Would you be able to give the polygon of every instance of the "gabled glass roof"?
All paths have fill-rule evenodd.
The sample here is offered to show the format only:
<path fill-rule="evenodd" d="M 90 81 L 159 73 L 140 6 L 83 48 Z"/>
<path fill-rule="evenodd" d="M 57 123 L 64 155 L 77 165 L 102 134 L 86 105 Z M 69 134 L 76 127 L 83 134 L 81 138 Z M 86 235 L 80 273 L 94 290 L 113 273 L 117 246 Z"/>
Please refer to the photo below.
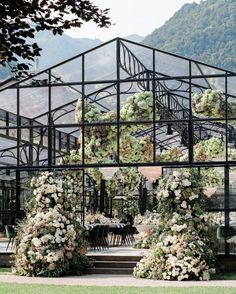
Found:
<path fill-rule="evenodd" d="M 236 74 L 232 72 L 183 57 L 120 38 L 116 38 L 38 73 L 32 77 L 19 81 L 10 80 L 6 83 L 0 84 L 0 127 L 17 127 L 17 113 L 18 111 L 20 125 L 24 127 L 35 126 L 35 133 L 44 132 L 44 140 L 47 141 L 47 134 L 46 127 L 49 122 L 49 112 L 52 114 L 53 125 L 59 125 L 54 135 L 57 145 L 62 138 L 70 140 L 71 146 L 77 144 L 79 135 L 74 126 L 66 125 L 74 123 L 76 101 L 83 96 L 91 103 L 95 104 L 101 112 L 117 111 L 117 98 L 119 94 L 120 108 L 123 106 L 129 96 L 139 91 L 151 90 L 154 85 L 160 96 L 167 93 L 172 98 L 170 102 L 186 114 L 184 118 L 188 118 L 190 105 L 189 100 L 191 93 L 202 92 L 206 89 L 217 89 L 227 93 L 228 100 L 234 101 L 236 97 Z M 16 144 L 14 137 L 1 130 L 0 137 L 0 151 L 7 148 L 13 148 Z M 160 137 L 163 141 L 161 133 L 165 134 L 166 126 L 157 128 L 160 132 Z M 27 147 L 28 138 L 29 134 L 21 139 Z M 45 149 L 41 154 L 45 160 Z M 35 147 L 38 142 L 35 138 Z M 170 137 L 167 142 L 172 142 Z"/>

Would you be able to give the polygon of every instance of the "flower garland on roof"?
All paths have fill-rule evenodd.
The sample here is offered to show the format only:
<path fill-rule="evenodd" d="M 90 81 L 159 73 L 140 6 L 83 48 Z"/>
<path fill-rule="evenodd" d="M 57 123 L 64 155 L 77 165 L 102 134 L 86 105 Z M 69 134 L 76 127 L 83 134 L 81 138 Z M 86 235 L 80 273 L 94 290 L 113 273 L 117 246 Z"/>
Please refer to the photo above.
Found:
<path fill-rule="evenodd" d="M 225 117 L 225 113 L 227 110 L 227 114 L 229 118 L 236 115 L 236 103 L 228 100 L 227 104 L 228 104 L 226 109 L 226 101 L 225 96 L 221 91 L 209 89 L 205 89 L 204 93 L 198 94 L 200 93 L 194 93 L 192 96 L 192 109 L 194 113 L 200 116 L 214 118 L 221 118 Z M 232 122 L 233 124 L 236 122 Z"/>
<path fill-rule="evenodd" d="M 149 91 L 144 91 L 146 92 L 137 93 L 127 98 L 127 102 L 122 108 L 120 112 L 120 117 L 122 121 L 134 121 L 136 122 L 141 120 L 146 121 L 152 121 L 153 119 L 153 93 Z"/>
<path fill-rule="evenodd" d="M 138 139 L 131 135 L 125 135 L 121 137 L 120 142 L 120 156 L 121 160 L 125 163 L 140 162 L 152 162 L 153 158 L 153 147 L 152 138 L 149 136 L 145 136 L 140 139 Z"/>
<path fill-rule="evenodd" d="M 116 155 L 117 151 L 117 125 L 105 125 L 105 123 L 117 122 L 117 114 L 113 111 L 104 114 L 94 105 L 86 101 L 84 103 L 84 121 L 91 123 L 95 122 L 104 123 L 104 125 L 88 126 L 85 127 L 84 137 L 85 155 L 85 160 L 87 163 L 96 162 L 103 162 Z M 153 96 L 152 92 L 143 92 L 141 93 L 137 93 L 127 99 L 127 102 L 120 111 L 120 117 L 121 121 L 136 121 L 140 120 L 149 121 L 153 120 Z M 139 140 L 130 134 L 137 129 L 144 129 L 150 126 L 141 124 L 141 125 L 120 125 L 121 154 L 126 162 L 133 159 L 127 158 L 128 154 L 134 154 L 134 152 L 126 152 L 127 144 L 122 143 L 128 140 L 132 143 L 131 148 L 135 148 L 138 158 L 136 162 L 150 160 L 152 153 L 152 145 L 150 137 L 146 136 Z M 82 123 L 82 101 L 79 99 L 76 105 L 75 118 L 77 123 Z M 79 143 L 82 144 L 82 136 L 80 136 Z"/>
<path fill-rule="evenodd" d="M 220 91 L 215 90 L 207 89 L 202 94 L 196 93 L 192 95 L 192 108 L 194 113 L 198 115 L 215 118 L 221 118 L 225 116 L 225 109 L 226 105 L 224 96 L 222 92 Z"/>
<path fill-rule="evenodd" d="M 171 280 L 176 280 L 203 279 L 204 272 L 214 266 L 215 257 L 210 240 L 208 228 L 210 224 L 210 217 L 204 211 L 205 196 L 198 184 L 199 180 L 195 175 L 183 171 L 179 172 L 174 172 L 173 175 L 166 175 L 160 182 L 157 192 L 157 196 L 158 204 L 157 211 L 161 216 L 161 223 L 158 241 L 148 254 L 139 262 L 134 270 L 135 277 Z"/>
<path fill-rule="evenodd" d="M 181 149 L 177 147 L 172 147 L 171 149 L 165 150 L 158 154 L 156 154 L 156 161 L 159 162 L 172 162 L 179 161 L 180 159 L 183 155 L 183 153 Z"/>

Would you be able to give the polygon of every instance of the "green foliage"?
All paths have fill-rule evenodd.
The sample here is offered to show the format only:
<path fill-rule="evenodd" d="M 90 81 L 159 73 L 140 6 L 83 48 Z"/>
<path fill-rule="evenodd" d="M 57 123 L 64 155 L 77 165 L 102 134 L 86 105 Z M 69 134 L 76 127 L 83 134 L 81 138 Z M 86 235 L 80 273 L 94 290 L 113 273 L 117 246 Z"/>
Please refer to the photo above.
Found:
<path fill-rule="evenodd" d="M 147 45 L 202 61 L 214 65 L 220 66 L 232 70 L 236 70 L 236 61 L 235 57 L 236 53 L 236 0 L 209 0 L 207 1 L 203 1 L 199 4 L 194 3 L 190 4 L 186 4 L 169 19 L 162 27 L 155 30 L 144 39 L 143 43 Z"/>
<path fill-rule="evenodd" d="M 91 2 L 78 0 L 74 1 L 51 1 L 49 4 L 46 0 L 41 1 L 35 0 L 33 1 L 21 0 L 15 1 L 1 1 L 0 6 L 1 29 L 0 34 L 1 41 L 0 46 L 0 64 L 6 66 L 7 63 L 12 62 L 16 62 L 16 67 L 13 71 L 19 71 L 22 73 L 26 73 L 29 68 L 28 62 L 21 62 L 22 59 L 28 61 L 33 61 L 35 57 L 40 55 L 41 48 L 35 43 L 31 42 L 35 37 L 36 32 L 44 31 L 48 31 L 55 35 L 61 35 L 66 29 L 75 28 L 79 28 L 85 22 L 93 21 L 98 27 L 107 27 L 111 25 L 108 15 L 108 9 L 101 10 Z M 69 15 L 71 16 L 70 18 L 66 17 Z"/>

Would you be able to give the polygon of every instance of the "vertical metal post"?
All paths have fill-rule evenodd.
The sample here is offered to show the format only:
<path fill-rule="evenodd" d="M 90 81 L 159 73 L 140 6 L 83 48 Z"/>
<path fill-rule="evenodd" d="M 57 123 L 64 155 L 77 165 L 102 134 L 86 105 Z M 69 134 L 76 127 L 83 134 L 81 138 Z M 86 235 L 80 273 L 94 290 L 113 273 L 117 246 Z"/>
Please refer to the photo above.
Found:
<path fill-rule="evenodd" d="M 226 232 L 230 224 L 230 211 L 229 213 L 230 205 L 230 190 L 229 186 L 230 182 L 230 177 L 229 172 L 230 170 L 228 165 L 227 165 L 223 168 L 225 169 L 224 176 L 225 174 L 225 179 L 224 183 L 225 187 L 224 186 L 225 194 L 225 222 Z M 227 112 L 228 106 L 228 79 L 226 75 L 225 77 L 225 98 L 226 102 L 225 113 L 225 119 L 226 135 L 225 142 L 226 146 L 225 151 L 225 161 L 228 162 L 228 110 Z M 230 247 L 228 242 L 226 242 L 226 237 L 225 239 L 225 254 L 228 255 L 230 254 Z"/>
<path fill-rule="evenodd" d="M 225 118 L 226 134 L 225 143 L 226 147 L 225 145 L 226 149 L 225 147 L 226 152 L 225 156 L 225 160 L 228 164 L 228 138 L 229 140 L 228 135 L 228 110 L 227 112 L 228 108 L 228 78 L 229 77 L 225 76 L 225 99 L 226 103 L 225 112 Z"/>
<path fill-rule="evenodd" d="M 85 58 L 84 53 L 82 56 L 82 90 L 82 112 L 82 140 L 81 144 L 82 148 L 82 162 L 83 166 L 85 162 L 85 128 L 84 124 L 85 116 L 85 100 L 84 102 L 85 96 Z M 83 168 L 83 205 L 82 209 L 83 219 L 83 223 L 84 225 L 85 213 L 85 176 L 85 172 Z"/>
<path fill-rule="evenodd" d="M 82 143 L 81 141 L 82 147 L 82 164 L 86 163 L 85 162 L 84 158 L 85 156 L 85 141 L 84 143 L 85 137 L 85 133 L 84 135 L 85 129 L 84 125 L 85 111 L 85 83 L 84 85 L 85 79 L 85 71 L 84 73 L 85 67 L 85 58 L 83 54 L 82 56 L 82 90 L 81 88 L 82 92 Z"/>
<path fill-rule="evenodd" d="M 20 89 L 18 84 L 17 86 L 17 167 L 18 169 L 16 171 L 16 206 L 16 218 L 19 218 L 20 216 L 20 195 L 21 191 L 20 186 L 20 173 L 19 169 L 20 165 L 20 147 L 21 133 L 21 129 L 20 108 Z"/>
<path fill-rule="evenodd" d="M 85 207 L 86 203 L 84 202 L 86 202 L 85 191 L 85 176 L 84 169 L 82 169 L 82 175 L 83 187 L 82 192 L 83 190 L 82 194 L 83 192 L 82 199 L 83 199 L 82 204 L 82 223 L 84 226 L 85 222 Z"/>
<path fill-rule="evenodd" d="M 52 115 L 51 111 L 52 109 L 52 103 L 51 98 L 52 100 L 51 91 L 51 69 L 49 69 L 48 76 L 48 85 L 49 83 L 48 90 L 48 165 L 49 169 L 51 168 L 52 164 L 52 124 L 53 126 Z"/>
<path fill-rule="evenodd" d="M 153 67 L 153 71 L 152 73 L 153 77 L 152 82 L 153 100 L 153 161 L 155 164 L 156 160 L 156 86 L 155 73 L 156 69 L 155 62 L 155 50 L 153 49 L 152 53 Z"/>
<path fill-rule="evenodd" d="M 229 226 L 230 219 L 229 214 L 230 202 L 230 198 L 229 181 L 229 166 L 227 165 L 225 165 L 224 170 L 224 183 L 225 197 L 224 201 L 225 217 L 225 223 L 226 231 Z M 229 255 L 229 244 L 230 243 L 226 242 L 226 238 L 225 241 L 225 255 Z"/>
<path fill-rule="evenodd" d="M 100 213 L 104 212 L 105 204 L 104 206 L 105 202 L 105 181 L 103 178 L 101 181 L 100 199 L 99 211 L 102 212 Z"/>
<path fill-rule="evenodd" d="M 119 37 L 116 42 L 116 71 L 117 81 L 117 162 L 119 165 L 120 161 L 120 124 L 120 42 Z"/>
<path fill-rule="evenodd" d="M 191 59 L 189 62 L 189 115 L 188 132 L 187 132 L 189 137 L 187 141 L 188 142 L 189 158 L 189 163 L 192 164 L 194 160 L 193 149 L 193 143 L 194 145 L 193 139 L 194 135 L 192 111 L 192 68 Z"/>
<path fill-rule="evenodd" d="M 33 142 L 34 144 L 33 139 L 33 128 L 31 127 L 29 130 L 29 160 L 28 164 L 31 165 L 33 165 Z M 31 120 L 30 120 L 30 126 L 34 126 L 33 125 L 33 121 Z"/>

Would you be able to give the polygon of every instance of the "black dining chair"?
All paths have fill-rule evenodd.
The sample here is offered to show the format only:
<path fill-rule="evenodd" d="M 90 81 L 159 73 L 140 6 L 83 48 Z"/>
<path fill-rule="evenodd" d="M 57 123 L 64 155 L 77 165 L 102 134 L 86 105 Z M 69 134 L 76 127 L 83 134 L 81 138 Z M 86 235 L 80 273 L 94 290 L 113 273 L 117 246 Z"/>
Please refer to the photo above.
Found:
<path fill-rule="evenodd" d="M 99 235 L 100 225 L 97 225 L 93 227 L 89 232 L 89 237 L 88 237 L 91 247 L 95 251 L 97 248 L 99 251 Z"/>
<path fill-rule="evenodd" d="M 104 241 L 103 244 L 104 242 L 104 247 L 105 249 L 109 249 L 109 238 L 108 240 L 109 234 L 109 225 L 105 225 L 104 227 L 104 231 L 103 240 Z"/>
<path fill-rule="evenodd" d="M 131 225 L 127 224 L 122 227 L 118 228 L 117 227 L 114 231 L 113 229 L 113 246 L 116 246 L 128 244 L 128 237 L 130 226 Z"/>
<path fill-rule="evenodd" d="M 16 233 L 13 226 L 11 225 L 5 225 L 5 229 L 7 238 L 9 239 L 8 242 L 6 249 L 6 252 L 11 244 L 11 249 L 13 248 L 16 235 Z"/>
<path fill-rule="evenodd" d="M 121 243 L 119 244 L 124 245 L 128 245 L 128 237 L 131 225 L 128 224 L 126 225 L 122 228 L 120 233 L 121 237 L 120 239 Z"/>

